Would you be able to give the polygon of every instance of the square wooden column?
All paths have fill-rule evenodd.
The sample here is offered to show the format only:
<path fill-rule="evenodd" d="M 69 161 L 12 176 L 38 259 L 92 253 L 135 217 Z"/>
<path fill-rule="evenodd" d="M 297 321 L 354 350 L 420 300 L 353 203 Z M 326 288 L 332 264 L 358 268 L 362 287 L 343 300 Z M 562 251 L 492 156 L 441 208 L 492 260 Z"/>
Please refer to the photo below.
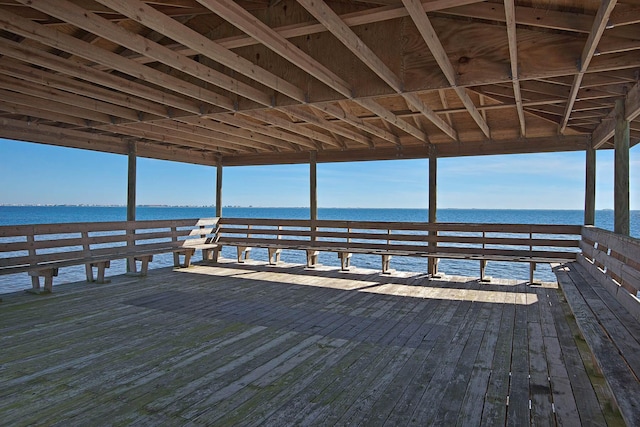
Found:
<path fill-rule="evenodd" d="M 135 142 L 130 142 L 128 148 L 128 171 L 127 194 L 127 210 L 126 217 L 127 221 L 136 221 L 136 209 L 137 167 L 137 146 Z M 127 258 L 126 268 L 128 272 L 136 272 L 135 261 L 133 258 Z M 128 241 L 132 243 L 132 240 Z"/>
<path fill-rule="evenodd" d="M 135 142 L 130 142 L 128 149 L 128 172 L 127 195 L 127 221 L 134 221 L 136 218 L 136 190 L 137 182 L 136 184 L 137 170 L 137 147 Z"/>
<path fill-rule="evenodd" d="M 437 151 L 435 146 L 431 146 L 429 154 L 429 194 L 428 217 L 429 223 L 433 224 L 437 222 Z M 438 269 L 438 259 L 436 258 L 429 257 L 428 262 L 428 274 L 433 275 L 437 275 Z M 429 243 L 429 252 L 436 252 L 437 243 Z M 437 232 L 430 232 L 429 236 L 437 236 Z"/>
<path fill-rule="evenodd" d="M 317 151 L 311 151 L 310 154 L 310 208 L 311 232 L 311 240 L 314 241 L 316 240 L 315 232 L 316 230 L 315 223 L 317 220 L 318 211 L 317 202 Z"/>
<path fill-rule="evenodd" d="M 620 234 L 629 236 L 630 232 L 629 175 L 630 124 L 628 120 L 625 120 L 625 104 L 624 100 L 618 99 L 615 105 L 615 118 L 616 122 L 614 138 L 615 153 L 614 158 L 615 158 L 614 169 L 615 173 L 614 190 L 614 232 Z"/>
<path fill-rule="evenodd" d="M 215 195 L 216 199 L 215 206 L 216 204 L 216 217 L 222 217 L 222 180 L 223 168 L 221 163 L 218 163 L 216 167 L 216 191 Z"/>
<path fill-rule="evenodd" d="M 596 151 L 590 143 L 586 150 L 586 160 L 585 193 L 585 201 L 584 224 L 587 225 L 594 225 L 595 221 L 595 203 L 596 181 Z"/>

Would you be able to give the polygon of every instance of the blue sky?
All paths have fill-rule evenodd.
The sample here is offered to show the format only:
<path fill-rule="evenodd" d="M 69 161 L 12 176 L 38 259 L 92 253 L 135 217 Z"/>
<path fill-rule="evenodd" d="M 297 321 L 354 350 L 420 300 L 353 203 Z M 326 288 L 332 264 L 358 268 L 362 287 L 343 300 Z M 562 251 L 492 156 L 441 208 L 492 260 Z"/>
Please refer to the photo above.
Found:
<path fill-rule="evenodd" d="M 490 156 L 440 159 L 438 163 L 438 206 L 443 208 L 550 209 L 584 209 L 584 152 L 524 155 Z M 127 160 L 124 156 L 0 139 L 0 204 L 126 204 Z M 392 161 L 318 164 L 318 203 L 320 207 L 426 208 L 428 197 L 428 160 L 396 160 Z M 223 205 L 279 206 L 286 207 L 309 206 L 308 165 L 255 167 L 228 167 L 224 169 Z M 138 204 L 211 205 L 215 199 L 216 168 L 140 158 L 138 162 Z M 613 151 L 598 151 L 596 209 L 613 208 Z M 635 146 L 631 151 L 631 209 L 640 209 L 640 150 Z"/>

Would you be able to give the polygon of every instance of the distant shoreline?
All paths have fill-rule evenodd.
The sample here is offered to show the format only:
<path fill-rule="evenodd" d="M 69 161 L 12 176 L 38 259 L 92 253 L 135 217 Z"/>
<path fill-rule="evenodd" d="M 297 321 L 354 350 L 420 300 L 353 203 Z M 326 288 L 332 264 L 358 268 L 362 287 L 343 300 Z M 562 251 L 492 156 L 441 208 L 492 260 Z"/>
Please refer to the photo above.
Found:
<path fill-rule="evenodd" d="M 104 205 L 82 204 L 0 204 L 0 207 L 18 207 L 41 208 L 59 207 L 82 208 L 126 208 L 126 205 Z M 498 211 L 510 210 L 545 211 L 582 211 L 583 209 L 540 208 L 539 209 L 527 208 L 468 208 L 446 207 L 441 207 L 437 210 L 484 210 L 489 211 L 493 210 Z M 319 209 L 364 209 L 387 210 L 427 210 L 427 207 L 402 207 L 398 208 L 394 207 L 319 207 Z M 298 209 L 309 209 L 309 207 L 299 206 L 294 207 L 278 206 L 250 206 L 228 205 L 223 207 L 223 209 Z M 209 208 L 214 209 L 216 205 L 136 205 L 136 208 L 199 208 L 197 209 Z M 614 211 L 610 207 L 603 209 L 597 209 L 597 211 Z M 639 210 L 631 210 L 632 213 Z"/>

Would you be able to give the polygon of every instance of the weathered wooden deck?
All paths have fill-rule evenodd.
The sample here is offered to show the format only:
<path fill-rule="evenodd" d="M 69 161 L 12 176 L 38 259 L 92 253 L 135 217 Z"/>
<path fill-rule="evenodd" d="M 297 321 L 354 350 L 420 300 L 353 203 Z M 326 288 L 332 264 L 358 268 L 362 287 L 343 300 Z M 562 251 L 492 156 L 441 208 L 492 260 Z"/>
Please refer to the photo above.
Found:
<path fill-rule="evenodd" d="M 56 424 L 63 425 L 182 425 L 186 424 L 227 425 L 335 425 L 530 425 L 602 425 L 622 423 L 610 406 L 602 378 L 592 371 L 590 355 L 555 284 L 532 286 L 505 280 L 484 284 L 469 278 L 451 277 L 431 281 L 422 275 L 398 273 L 391 276 L 356 269 L 346 273 L 323 267 L 312 271 L 291 265 L 272 267 L 250 262 L 244 265 L 228 263 L 216 266 L 197 266 L 184 270 L 159 269 L 143 280 L 120 275 L 104 286 L 84 283 L 56 286 L 53 296 L 9 294 L 0 305 L 0 419 L 4 425 Z"/>

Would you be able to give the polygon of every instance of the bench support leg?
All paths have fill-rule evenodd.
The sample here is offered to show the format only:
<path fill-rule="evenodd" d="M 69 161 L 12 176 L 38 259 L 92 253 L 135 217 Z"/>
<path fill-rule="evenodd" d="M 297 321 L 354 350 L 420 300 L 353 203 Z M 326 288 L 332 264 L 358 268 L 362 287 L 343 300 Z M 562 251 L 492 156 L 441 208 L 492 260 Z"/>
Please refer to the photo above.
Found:
<path fill-rule="evenodd" d="M 153 261 L 153 255 L 145 255 L 143 256 L 137 256 L 132 259 L 130 263 L 132 270 L 134 270 L 129 273 L 140 276 L 146 276 L 148 271 L 148 267 L 149 263 Z M 140 273 L 136 273 L 137 270 L 136 261 L 141 261 Z"/>
<path fill-rule="evenodd" d="M 110 267 L 110 260 L 106 260 L 108 261 L 103 261 L 99 262 L 86 264 L 87 276 L 87 282 L 94 282 L 93 272 L 93 268 L 96 267 L 97 269 L 97 278 L 95 281 L 100 284 L 108 283 L 110 281 L 105 279 L 105 270 Z"/>
<path fill-rule="evenodd" d="M 250 258 L 251 247 L 238 246 L 237 249 L 237 262 L 240 263 L 244 263 L 245 260 L 249 260 Z"/>
<path fill-rule="evenodd" d="M 307 268 L 315 268 L 317 265 L 319 251 L 311 249 L 306 249 Z"/>
<path fill-rule="evenodd" d="M 202 249 L 203 261 L 212 260 L 215 262 L 219 261 L 218 260 L 219 252 L 221 248 L 220 247 L 216 248 Z"/>
<path fill-rule="evenodd" d="M 391 274 L 392 272 L 390 268 L 390 261 L 392 257 L 391 255 L 382 255 L 382 273 L 385 274 Z"/>
<path fill-rule="evenodd" d="M 269 264 L 272 265 L 277 265 L 280 261 L 280 257 L 282 250 L 283 249 L 277 248 L 268 248 Z"/>
<path fill-rule="evenodd" d="M 340 258 L 341 262 L 341 271 L 345 271 L 349 270 L 351 257 L 352 257 L 352 254 L 348 252 L 338 252 L 338 257 Z"/>
<path fill-rule="evenodd" d="M 173 253 L 174 261 L 174 267 L 179 267 L 186 268 L 190 267 L 191 263 L 191 258 L 195 252 L 195 248 L 185 248 L 180 250 Z M 184 262 L 180 264 L 180 255 L 184 255 Z"/>
<path fill-rule="evenodd" d="M 28 292 L 39 294 L 42 292 L 40 286 L 40 282 L 39 277 L 44 277 L 44 293 L 52 293 L 53 277 L 58 276 L 58 268 L 49 268 L 41 270 L 32 271 L 28 272 L 32 279 L 32 289 L 28 290 Z"/>
<path fill-rule="evenodd" d="M 534 272 L 536 269 L 536 263 L 534 262 L 530 262 L 530 278 L 529 282 L 530 284 L 534 284 Z"/>
<path fill-rule="evenodd" d="M 490 276 L 486 276 L 485 273 L 487 262 L 487 260 L 480 260 L 480 281 L 483 282 L 491 282 L 491 278 Z"/>

